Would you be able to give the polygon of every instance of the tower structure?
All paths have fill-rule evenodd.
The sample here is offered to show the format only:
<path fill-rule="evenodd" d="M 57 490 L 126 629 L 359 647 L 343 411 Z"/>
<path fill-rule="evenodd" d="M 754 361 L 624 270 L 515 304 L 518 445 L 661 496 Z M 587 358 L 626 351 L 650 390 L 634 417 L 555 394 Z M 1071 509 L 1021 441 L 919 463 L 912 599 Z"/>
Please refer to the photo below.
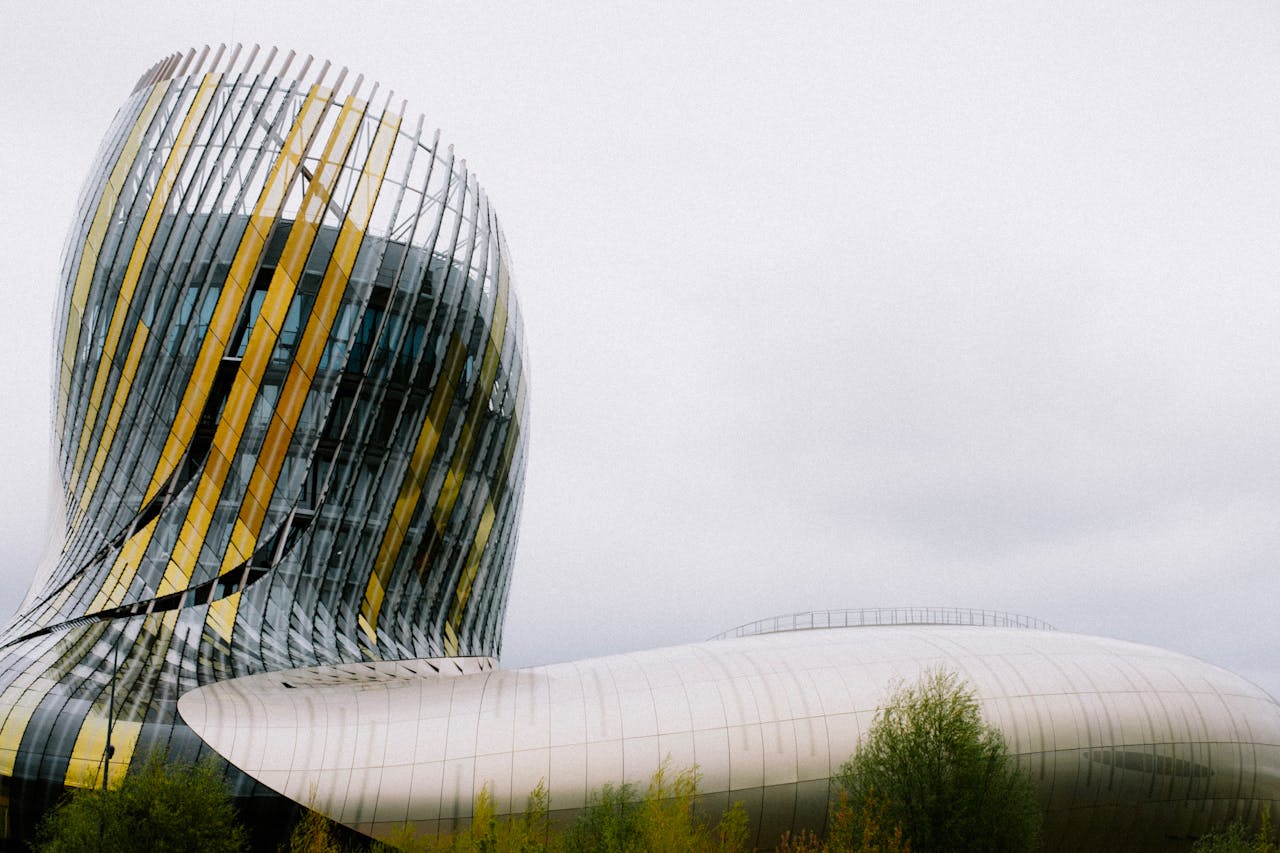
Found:
<path fill-rule="evenodd" d="M 13 846 L 67 786 L 111 784 L 149 753 L 187 760 L 216 751 L 247 815 L 304 802 L 362 833 L 450 832 L 470 822 L 476 797 L 487 791 L 496 814 L 519 813 L 531 788 L 544 782 L 552 815 L 570 821 L 603 784 L 643 783 L 661 766 L 699 766 L 704 805 L 746 804 L 754 843 L 770 847 L 786 831 L 823 828 L 833 773 L 858 746 L 891 684 L 936 666 L 960 673 L 1039 790 L 1050 850 L 1187 850 L 1193 837 L 1236 817 L 1255 821 L 1280 804 L 1280 704 L 1254 685 L 1202 661 L 1136 644 L 1057 632 L 1008 614 L 935 608 L 809 612 L 749 625 L 711 641 L 511 671 L 497 669 L 527 448 L 526 360 L 506 247 L 492 209 L 463 162 L 386 94 L 341 70 L 291 54 L 222 48 L 169 57 L 144 75 L 115 119 L 91 172 L 66 247 L 56 328 L 53 427 L 62 488 L 58 539 L 0 640 L 0 849 Z"/>
<path fill-rule="evenodd" d="M 55 450 L 61 477 L 61 539 L 42 565 L 19 612 L 0 635 L 0 801 L 9 835 L 28 829 L 32 814 L 68 785 L 97 785 L 154 750 L 190 757 L 206 749 L 176 715 L 176 698 L 194 687 L 241 675 L 297 666 L 436 656 L 496 657 L 499 651 L 527 446 L 525 355 L 507 250 L 495 214 L 463 160 L 376 85 L 308 57 L 237 47 L 170 56 L 145 73 L 114 120 L 90 174 L 65 248 L 55 336 Z M 242 795 L 254 783 L 236 775 Z"/>

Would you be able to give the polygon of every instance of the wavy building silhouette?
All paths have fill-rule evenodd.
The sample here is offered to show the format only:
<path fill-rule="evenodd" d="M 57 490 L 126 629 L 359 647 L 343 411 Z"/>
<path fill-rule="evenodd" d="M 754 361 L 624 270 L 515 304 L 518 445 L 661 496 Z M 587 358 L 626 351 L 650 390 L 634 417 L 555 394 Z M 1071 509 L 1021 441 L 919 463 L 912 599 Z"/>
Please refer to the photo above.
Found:
<path fill-rule="evenodd" d="M 353 661 L 498 653 L 525 468 L 526 374 L 521 323 L 498 219 L 465 163 L 388 94 L 326 64 L 274 51 L 221 49 L 169 57 L 144 75 L 114 120 L 88 180 L 65 249 L 56 330 L 54 438 L 62 485 L 63 539 L 44 564 L 19 612 L 0 636 L 0 785 L 11 833 L 30 828 L 30 815 L 69 785 L 94 784 L 101 778 L 109 730 L 113 752 L 106 770 L 116 780 L 136 758 L 157 749 L 189 758 L 202 748 L 177 715 L 176 698 L 193 687 L 264 670 Z"/>
<path fill-rule="evenodd" d="M 386 92 L 327 64 L 272 50 L 218 48 L 169 57 L 143 76 L 111 126 L 86 185 L 65 249 L 56 326 L 54 436 L 61 481 L 57 541 L 0 639 L 0 835 L 11 850 L 67 787 L 117 783 L 129 767 L 156 751 L 176 760 L 217 753 L 245 815 L 261 824 L 303 802 L 364 833 L 451 831 L 468 823 L 476 795 L 487 787 L 499 813 L 522 809 L 527 791 L 545 781 L 554 818 L 569 820 L 603 783 L 645 782 L 662 763 L 699 766 L 707 808 L 746 804 L 754 843 L 768 848 L 787 830 L 823 828 L 833 772 L 854 751 L 892 685 L 936 666 L 960 672 L 1038 786 L 1050 850 L 1184 850 L 1197 834 L 1280 805 L 1280 705 L 1256 686 L 1209 664 L 1150 647 L 1063 632 L 998 613 L 937 609 L 822 612 L 757 624 L 703 643 L 511 671 L 497 668 L 527 452 L 527 365 L 506 247 L 494 213 L 463 161 Z"/>

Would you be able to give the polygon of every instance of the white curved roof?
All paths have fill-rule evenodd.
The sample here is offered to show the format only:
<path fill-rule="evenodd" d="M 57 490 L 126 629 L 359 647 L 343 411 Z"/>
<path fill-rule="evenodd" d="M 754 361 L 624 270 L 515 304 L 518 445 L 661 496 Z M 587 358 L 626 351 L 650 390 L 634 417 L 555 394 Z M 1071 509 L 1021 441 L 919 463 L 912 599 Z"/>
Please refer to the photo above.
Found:
<path fill-rule="evenodd" d="M 382 835 L 409 821 L 428 833 L 468 819 L 476 793 L 490 785 L 499 811 L 521 811 L 527 793 L 545 779 L 554 816 L 581 808 L 591 790 L 624 780 L 644 783 L 666 757 L 674 769 L 697 764 L 708 805 L 745 802 L 760 844 L 771 845 L 784 829 L 823 826 L 828 799 L 828 777 L 849 757 L 895 683 L 913 681 L 925 669 L 941 667 L 957 672 L 975 688 L 985 719 L 998 727 L 1035 781 L 1048 810 L 1045 837 L 1060 849 L 1159 849 L 1173 837 L 1187 838 L 1265 804 L 1280 806 L 1280 706 L 1262 690 L 1228 672 L 1200 661 L 1149 646 L 1053 631 L 930 625 L 814 630 L 707 642 L 517 670 L 488 669 L 483 659 L 360 664 L 261 674 L 203 687 L 180 699 L 185 722 L 225 757 L 264 784 L 362 831 Z"/>

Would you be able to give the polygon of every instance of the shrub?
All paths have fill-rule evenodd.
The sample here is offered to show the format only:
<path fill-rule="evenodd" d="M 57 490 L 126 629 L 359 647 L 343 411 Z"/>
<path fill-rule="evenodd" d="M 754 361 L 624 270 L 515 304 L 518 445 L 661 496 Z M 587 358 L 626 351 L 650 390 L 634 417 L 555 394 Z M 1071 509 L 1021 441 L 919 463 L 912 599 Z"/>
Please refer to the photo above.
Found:
<path fill-rule="evenodd" d="M 898 828 L 916 853 L 962 853 L 966 851 L 1026 852 L 1037 849 L 1042 814 L 1031 780 L 1018 768 L 998 730 L 982 721 L 975 695 L 953 672 L 927 672 L 914 687 L 900 686 L 877 716 L 866 740 L 833 780 L 850 807 L 844 821 L 833 819 L 828 833 L 834 850 L 889 849 Z M 874 848 L 858 847 L 866 841 L 882 845 Z"/>
<path fill-rule="evenodd" d="M 143 850 L 153 853 L 184 853 L 195 850 L 213 853 L 238 853 L 246 848 L 246 834 L 239 822 L 215 763 L 207 762 L 196 765 L 167 765 L 160 754 L 152 754 L 143 764 L 126 775 L 118 790 L 104 790 L 97 788 L 75 789 L 41 821 L 33 847 L 42 853 L 79 853 L 86 850 L 127 853 Z"/>
<path fill-rule="evenodd" d="M 901 825 L 886 823 L 887 803 L 870 792 L 859 808 L 855 809 L 844 792 L 840 792 L 837 802 L 832 806 L 829 817 L 829 838 L 824 840 L 811 831 L 803 831 L 793 838 L 788 833 L 783 838 L 775 853 L 911 853 L 911 844 L 904 837 Z"/>
<path fill-rule="evenodd" d="M 517 817 L 497 817 L 491 792 L 486 786 L 478 796 L 469 828 L 430 838 L 418 836 L 408 826 L 374 847 L 378 850 L 392 849 L 412 853 L 509 853 L 638 853 L 659 850 L 698 853 L 736 853 L 745 849 L 748 826 L 746 811 L 737 803 L 712 826 L 697 812 L 698 774 L 692 769 L 671 775 L 665 762 L 652 778 L 643 796 L 632 784 L 606 785 L 591 796 L 587 807 L 562 833 L 551 830 L 549 819 L 549 798 L 543 782 L 530 795 L 524 813 Z"/>
<path fill-rule="evenodd" d="M 1247 827 L 1243 822 L 1233 821 L 1222 832 L 1211 833 L 1198 839 L 1192 849 L 1194 853 L 1280 853 L 1280 845 L 1272 826 L 1270 808 L 1262 812 L 1261 824 L 1256 834 L 1251 838 Z"/>

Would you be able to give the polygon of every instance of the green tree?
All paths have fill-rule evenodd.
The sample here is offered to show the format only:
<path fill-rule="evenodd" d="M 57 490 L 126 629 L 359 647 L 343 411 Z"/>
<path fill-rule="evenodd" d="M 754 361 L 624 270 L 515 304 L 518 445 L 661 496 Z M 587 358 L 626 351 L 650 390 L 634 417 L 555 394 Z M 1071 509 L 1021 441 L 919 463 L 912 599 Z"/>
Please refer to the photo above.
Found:
<path fill-rule="evenodd" d="M 349 849 L 354 851 L 358 849 L 342 843 L 339 837 L 340 831 L 336 823 L 315 810 L 308 808 L 303 813 L 291 831 L 287 849 L 288 853 L 345 853 Z"/>
<path fill-rule="evenodd" d="M 564 833 L 561 840 L 565 853 L 594 853 L 600 851 L 619 853 L 641 849 L 640 814 L 640 797 L 633 785 L 625 783 L 620 785 L 607 784 L 591 795 L 586 809 L 580 813 Z"/>
<path fill-rule="evenodd" d="M 644 851 L 705 851 L 719 853 L 734 853 L 745 849 L 748 832 L 748 819 L 744 808 L 737 802 L 711 826 L 697 810 L 699 775 L 694 767 L 672 774 L 665 761 L 654 774 L 643 797 L 633 785 L 606 786 L 592 796 L 587 809 L 571 824 L 561 839 L 563 853 L 640 853 Z"/>
<path fill-rule="evenodd" d="M 710 825 L 697 810 L 700 775 L 696 768 L 687 768 L 673 775 L 665 760 L 652 777 L 642 803 L 639 825 L 642 850 L 699 851 L 715 851 L 727 853 L 744 849 L 748 832 L 748 822 L 745 808 L 737 802 L 719 818 L 715 825 Z"/>
<path fill-rule="evenodd" d="M 491 789 L 486 785 L 476 797 L 472 819 L 468 827 L 459 831 L 435 836 L 421 836 L 408 824 L 381 842 L 374 842 L 371 849 L 374 853 L 397 851 L 404 853 L 530 853 L 544 853 L 555 840 L 549 821 L 549 797 L 544 780 L 528 795 L 525 811 L 519 816 L 497 816 Z"/>
<path fill-rule="evenodd" d="M 846 793 L 842 791 L 832 805 L 829 817 L 829 838 L 823 839 L 812 831 L 804 830 L 794 837 L 787 833 L 783 837 L 775 853 L 911 853 L 910 842 L 904 838 L 901 824 L 886 824 L 888 807 L 886 802 L 869 791 L 862 804 L 856 809 L 850 802 Z"/>
<path fill-rule="evenodd" d="M 712 826 L 697 809 L 699 775 L 693 768 L 672 774 L 665 762 L 652 778 L 643 796 L 633 784 L 607 785 L 592 794 L 587 806 L 562 833 L 552 829 L 549 818 L 549 798 L 545 783 L 540 783 L 530 795 L 522 816 L 497 816 L 490 788 L 482 789 L 476 800 L 472 819 L 465 829 L 436 836 L 420 836 L 408 825 L 373 847 L 375 851 L 397 850 L 406 853 L 633 853 L 653 851 L 687 851 L 691 853 L 737 853 L 746 849 L 748 818 L 742 804 L 735 804 Z"/>
<path fill-rule="evenodd" d="M 1211 833 L 1198 839 L 1192 849 L 1193 853 L 1280 853 L 1280 845 L 1272 825 L 1270 808 L 1262 812 L 1261 824 L 1256 834 L 1251 839 L 1246 824 L 1240 821 L 1234 821 L 1220 832 Z"/>
<path fill-rule="evenodd" d="M 211 853 L 238 853 L 246 848 L 246 833 L 239 823 L 226 788 L 214 762 L 191 765 L 167 765 L 159 754 L 153 754 L 139 767 L 128 773 L 117 790 L 75 789 L 41 821 L 33 847 L 41 853 L 80 853 L 91 850 L 126 853 L 143 850 L 153 853 L 204 851 Z"/>
<path fill-rule="evenodd" d="M 1042 814 L 1032 782 L 1016 765 L 999 731 L 983 722 L 975 695 L 954 673 L 936 671 L 925 673 L 915 687 L 900 686 L 876 717 L 866 740 L 835 777 L 836 789 L 852 807 L 844 822 L 833 820 L 829 832 L 832 850 L 891 849 L 905 837 L 914 853 L 962 853 L 968 851 L 1003 853 L 1034 850 L 1038 846 Z M 873 821 L 877 835 L 868 836 L 867 830 Z M 900 827 L 902 834 L 895 843 L 894 834 Z"/>

